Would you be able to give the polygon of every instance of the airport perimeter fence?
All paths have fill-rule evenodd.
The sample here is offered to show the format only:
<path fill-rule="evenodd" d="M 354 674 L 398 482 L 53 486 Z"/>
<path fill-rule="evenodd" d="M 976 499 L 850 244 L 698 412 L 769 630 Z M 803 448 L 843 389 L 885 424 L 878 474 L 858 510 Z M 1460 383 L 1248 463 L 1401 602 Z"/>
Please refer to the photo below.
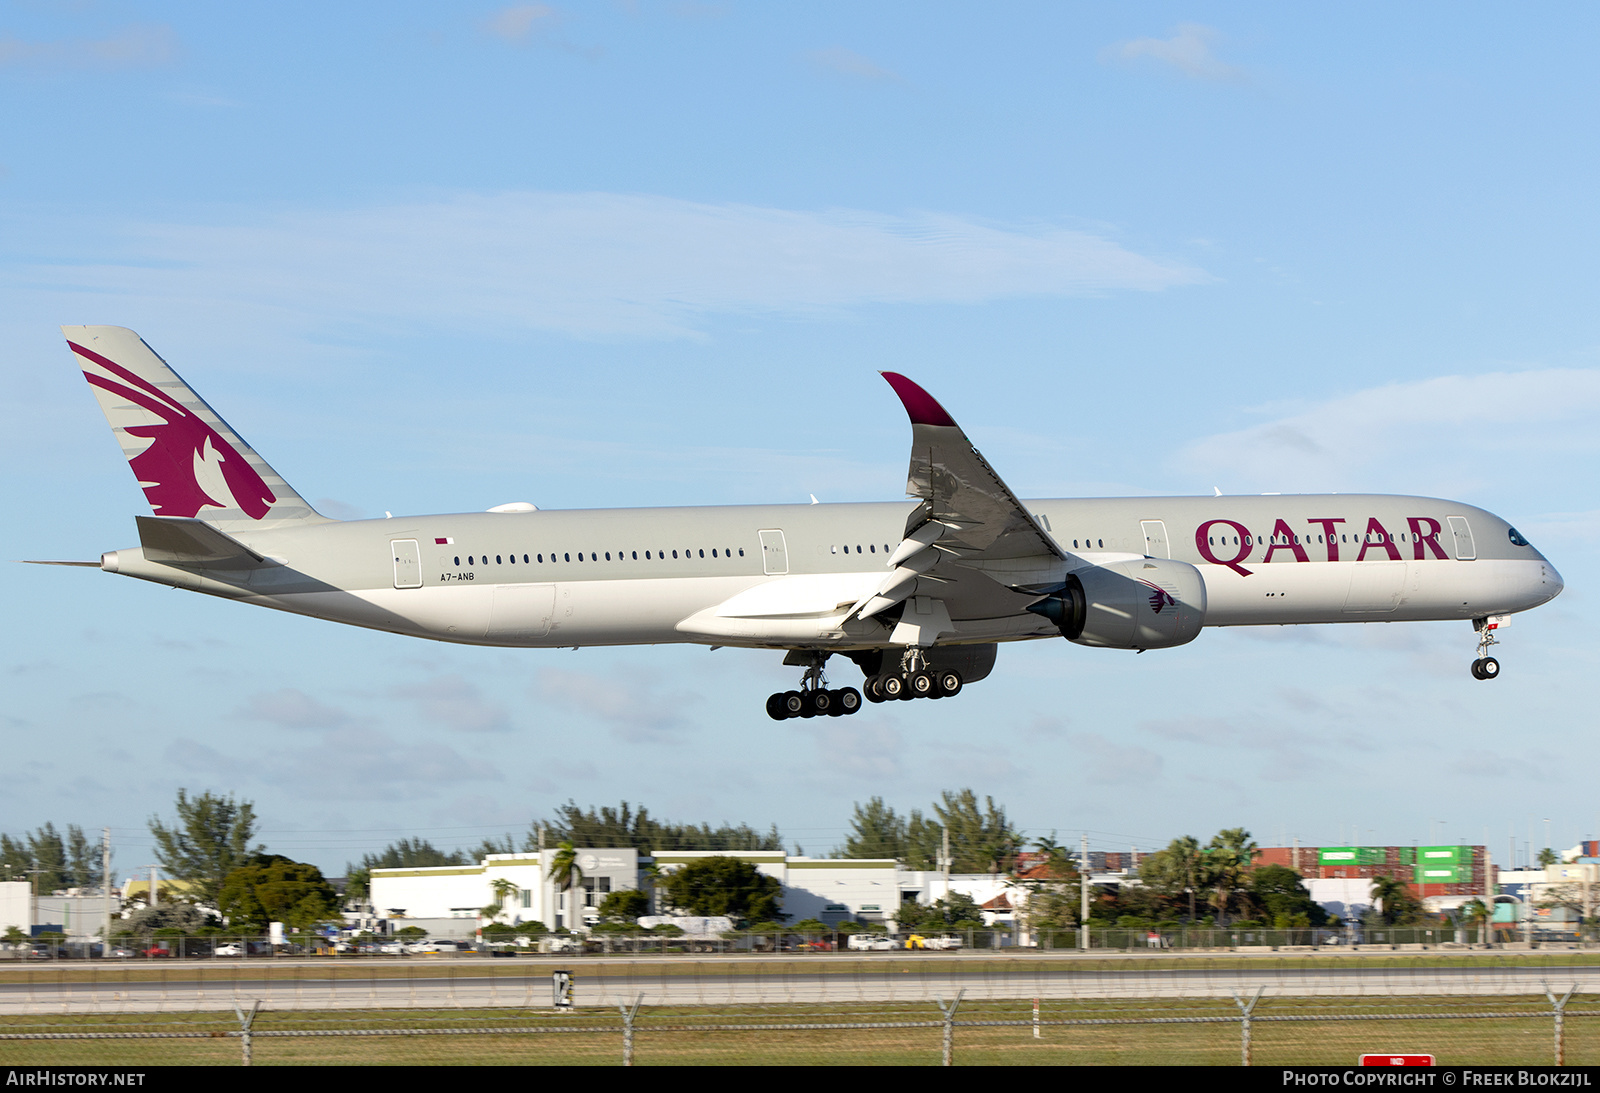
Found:
<path fill-rule="evenodd" d="M 649 934 L 595 933 L 582 937 L 567 934 L 539 935 L 487 941 L 461 938 L 391 937 L 338 942 L 301 936 L 276 944 L 263 936 L 193 935 L 166 934 L 138 939 L 117 938 L 108 946 L 96 940 L 37 940 L 16 944 L 0 944 L 0 961 L 107 960 L 132 963 L 177 960 L 334 958 L 344 960 L 387 959 L 419 955 L 423 951 L 438 957 L 492 955 L 506 957 L 540 954 L 674 956 L 686 954 L 799 953 L 917 949 L 992 950 L 1030 948 L 1045 951 L 1100 950 L 1139 951 L 1392 948 L 1527 947 L 1530 936 L 1523 929 L 1437 926 L 1274 929 L 1254 926 L 1222 928 L 1180 927 L 1100 927 L 1023 932 L 1008 928 L 931 930 L 846 934 L 766 930 L 742 931 L 718 937 L 673 937 Z M 1600 946 L 1600 926 L 1588 926 L 1583 933 L 1534 932 L 1532 940 L 1537 947 Z"/>
<path fill-rule="evenodd" d="M 1364 1053 L 1430 1054 L 1446 1065 L 1600 1065 L 1600 995 L 1600 963 L 1531 962 L 1527 957 L 1326 959 L 1000 960 L 975 955 L 884 960 L 748 960 L 620 961 L 567 967 L 487 961 L 378 966 L 319 964 L 144 968 L 28 967 L 0 977 L 0 1065 L 581 1064 L 585 1065 L 780 1064 L 994 1065 L 999 1064 L 1351 1065 Z"/>

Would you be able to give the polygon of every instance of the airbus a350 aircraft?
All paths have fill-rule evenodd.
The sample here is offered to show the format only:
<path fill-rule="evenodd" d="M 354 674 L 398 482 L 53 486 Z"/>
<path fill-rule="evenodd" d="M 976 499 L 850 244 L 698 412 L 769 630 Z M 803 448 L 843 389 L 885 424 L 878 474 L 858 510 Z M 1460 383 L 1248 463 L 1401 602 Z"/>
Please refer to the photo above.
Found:
<path fill-rule="evenodd" d="M 785 650 L 784 663 L 805 670 L 799 687 L 767 699 L 772 718 L 854 714 L 863 700 L 949 697 L 991 672 L 999 642 L 1056 637 L 1084 646 L 1141 652 L 1186 644 L 1208 626 L 1470 619 L 1477 633 L 1476 679 L 1495 679 L 1500 665 L 1488 653 L 1508 615 L 1546 603 L 1564 587 L 1554 567 L 1503 519 L 1481 509 L 1433 498 L 1373 495 L 1286 495 L 1020 501 L 936 400 L 905 376 L 884 373 L 911 418 L 909 502 L 557 511 L 517 502 L 479 513 L 336 522 L 317 513 L 132 331 L 114 326 L 63 327 L 76 363 L 86 376 L 153 510 L 136 518 L 141 545 L 77 564 L 230 599 L 404 635 L 466 644 L 542 648 L 682 642 Z M 852 660 L 866 676 L 863 688 L 829 689 L 823 667 L 834 653 Z"/>

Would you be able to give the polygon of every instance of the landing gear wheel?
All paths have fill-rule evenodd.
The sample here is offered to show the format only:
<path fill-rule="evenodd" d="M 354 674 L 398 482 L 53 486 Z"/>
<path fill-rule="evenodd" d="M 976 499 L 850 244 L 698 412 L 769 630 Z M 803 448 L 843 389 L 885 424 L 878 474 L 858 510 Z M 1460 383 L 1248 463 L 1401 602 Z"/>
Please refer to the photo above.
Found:
<path fill-rule="evenodd" d="M 864 683 L 862 692 L 866 700 L 875 704 L 885 702 L 880 686 L 880 682 L 877 677 L 870 677 Z"/>
<path fill-rule="evenodd" d="M 790 716 L 786 710 L 784 704 L 785 695 L 781 693 L 774 693 L 766 700 L 766 711 L 771 718 L 778 721 L 785 720 Z"/>
<path fill-rule="evenodd" d="M 917 671 L 910 676 L 908 682 L 910 691 L 914 697 L 921 698 L 932 697 L 935 692 L 935 683 L 934 678 L 930 673 L 923 671 Z"/>
<path fill-rule="evenodd" d="M 841 716 L 853 715 L 861 709 L 862 695 L 854 688 L 845 688 L 835 694 L 835 714 Z"/>
<path fill-rule="evenodd" d="M 963 680 L 961 674 L 954 670 L 946 670 L 936 674 L 935 678 L 937 686 L 937 697 L 952 697 L 959 693 L 963 686 Z"/>
<path fill-rule="evenodd" d="M 905 678 L 899 675 L 889 674 L 880 678 L 878 682 L 878 689 L 885 700 L 895 700 L 909 697 Z"/>
<path fill-rule="evenodd" d="M 1483 658 L 1479 658 L 1474 660 L 1471 665 L 1471 674 L 1476 679 L 1483 679 L 1482 670 Z"/>
<path fill-rule="evenodd" d="M 811 702 L 815 715 L 820 716 L 837 715 L 837 711 L 834 709 L 835 699 L 833 692 L 824 689 L 811 692 Z"/>
<path fill-rule="evenodd" d="M 1497 678 L 1500 670 L 1498 662 L 1494 657 L 1486 657 L 1477 662 L 1475 674 L 1480 680 L 1489 680 Z"/>
<path fill-rule="evenodd" d="M 783 709 L 787 717 L 794 717 L 805 716 L 806 703 L 801 693 L 797 691 L 788 691 L 781 695 Z"/>

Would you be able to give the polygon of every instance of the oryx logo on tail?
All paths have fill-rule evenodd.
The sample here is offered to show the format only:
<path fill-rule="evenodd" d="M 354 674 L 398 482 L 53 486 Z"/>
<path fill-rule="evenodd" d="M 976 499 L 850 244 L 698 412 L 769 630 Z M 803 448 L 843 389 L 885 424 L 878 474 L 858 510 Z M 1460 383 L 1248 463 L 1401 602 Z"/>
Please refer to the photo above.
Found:
<path fill-rule="evenodd" d="M 123 426 L 124 433 L 151 441 L 141 453 L 129 457 L 129 462 L 156 515 L 194 517 L 206 506 L 222 509 L 236 507 L 255 521 L 264 518 L 277 497 L 247 460 L 211 426 L 152 383 L 95 352 L 69 340 L 73 352 L 117 379 L 85 369 L 84 374 L 90 384 L 123 398 L 163 420 L 157 423 Z M 227 497 L 213 496 L 226 491 Z"/>

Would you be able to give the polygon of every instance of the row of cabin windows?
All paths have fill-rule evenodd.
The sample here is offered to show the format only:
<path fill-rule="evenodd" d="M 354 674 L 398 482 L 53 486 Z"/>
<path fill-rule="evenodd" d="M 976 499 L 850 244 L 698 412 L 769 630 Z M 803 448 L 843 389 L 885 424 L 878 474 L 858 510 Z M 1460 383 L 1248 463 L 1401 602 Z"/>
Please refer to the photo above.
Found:
<path fill-rule="evenodd" d="M 830 548 L 831 553 L 836 554 L 842 552 L 846 554 L 851 553 L 852 548 L 848 545 L 835 545 Z M 876 544 L 869 544 L 865 549 L 867 553 L 876 553 Z M 863 547 L 858 544 L 854 548 L 854 553 L 859 554 L 863 553 Z M 883 553 L 887 554 L 891 552 L 889 546 L 885 544 Z"/>
<path fill-rule="evenodd" d="M 588 552 L 587 556 L 581 551 L 576 554 L 576 561 L 613 561 L 613 552 Z M 520 557 L 523 564 L 543 564 L 547 560 L 542 553 L 530 554 L 525 553 Z M 712 547 L 710 554 L 711 558 L 731 558 L 735 556 L 734 548 L 717 549 Z M 494 555 L 493 564 L 517 564 L 517 555 Z M 666 560 L 669 552 L 645 550 L 644 560 Z M 559 561 L 573 562 L 573 554 L 564 552 L 559 556 L 553 551 L 547 561 L 553 563 Z M 489 565 L 489 556 L 485 555 L 479 560 L 476 555 L 468 555 L 467 566 Z M 639 560 L 639 551 L 619 551 L 615 552 L 615 561 L 626 560 L 630 553 L 632 560 Z M 706 558 L 706 549 L 686 550 L 681 553 L 684 559 L 695 557 Z M 454 565 L 460 567 L 462 563 L 460 556 L 454 556 Z M 679 551 L 671 550 L 671 558 L 676 559 L 680 557 Z M 743 548 L 739 548 L 736 556 L 743 557 L 745 553 Z"/>
<path fill-rule="evenodd" d="M 1409 542 L 1406 533 L 1382 535 L 1369 533 L 1355 536 L 1343 535 L 1339 536 L 1340 543 L 1348 543 L 1352 542 L 1373 544 L 1386 542 Z M 1266 545 L 1268 541 L 1275 545 L 1288 545 L 1291 539 L 1296 544 L 1324 543 L 1324 536 L 1286 536 L 1278 535 L 1267 537 L 1257 535 L 1254 539 L 1258 545 Z M 1208 544 L 1213 545 L 1240 545 L 1240 537 L 1216 536 L 1208 536 Z"/>

